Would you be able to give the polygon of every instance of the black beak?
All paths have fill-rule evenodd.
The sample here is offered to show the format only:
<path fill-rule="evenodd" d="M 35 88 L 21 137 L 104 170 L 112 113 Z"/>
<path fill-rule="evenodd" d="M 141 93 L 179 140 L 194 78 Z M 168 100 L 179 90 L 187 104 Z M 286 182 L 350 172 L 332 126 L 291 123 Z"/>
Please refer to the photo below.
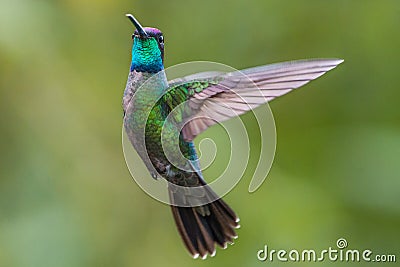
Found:
<path fill-rule="evenodd" d="M 138 32 L 140 36 L 140 37 L 144 37 L 148 38 L 148 36 L 144 29 L 143 28 L 140 24 L 135 18 L 132 14 L 126 14 L 126 15 L 129 19 L 134 25 Z"/>

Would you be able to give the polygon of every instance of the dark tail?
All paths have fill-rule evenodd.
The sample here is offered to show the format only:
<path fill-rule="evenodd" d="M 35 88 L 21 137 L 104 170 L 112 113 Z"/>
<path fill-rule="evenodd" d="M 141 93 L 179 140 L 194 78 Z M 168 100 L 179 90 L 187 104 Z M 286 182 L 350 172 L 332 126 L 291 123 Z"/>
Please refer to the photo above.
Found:
<path fill-rule="evenodd" d="M 218 244 L 221 248 L 226 248 L 228 243 L 233 243 L 233 239 L 237 238 L 237 235 L 234 229 L 239 227 L 239 219 L 234 212 L 221 198 L 204 206 L 192 207 L 183 207 L 171 206 L 174 219 L 177 227 L 186 247 L 194 258 L 200 257 L 205 258 L 209 255 L 214 256 L 216 251 L 215 244 Z M 208 193 L 216 195 L 211 189 L 212 188 L 207 187 Z"/>

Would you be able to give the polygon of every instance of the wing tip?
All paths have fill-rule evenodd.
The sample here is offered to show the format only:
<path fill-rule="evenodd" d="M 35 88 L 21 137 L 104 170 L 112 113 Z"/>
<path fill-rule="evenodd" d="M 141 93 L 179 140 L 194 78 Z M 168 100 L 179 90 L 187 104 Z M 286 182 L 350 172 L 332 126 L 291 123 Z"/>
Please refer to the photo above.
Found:
<path fill-rule="evenodd" d="M 331 62 L 336 66 L 337 66 L 343 63 L 344 61 L 344 59 L 336 58 L 330 59 L 334 62 Z"/>

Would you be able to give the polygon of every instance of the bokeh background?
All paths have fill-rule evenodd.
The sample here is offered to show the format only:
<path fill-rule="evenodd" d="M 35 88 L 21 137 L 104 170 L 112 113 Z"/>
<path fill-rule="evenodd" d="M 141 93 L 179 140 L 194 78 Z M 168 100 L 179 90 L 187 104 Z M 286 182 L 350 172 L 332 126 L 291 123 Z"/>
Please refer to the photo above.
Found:
<path fill-rule="evenodd" d="M 171 1 L 0 0 L 0 266 L 175 266 L 289 266 L 326 266 L 334 263 L 300 263 L 258 262 L 256 254 L 265 244 L 274 249 L 324 249 L 335 246 L 337 238 L 344 237 L 353 249 L 370 249 L 377 254 L 395 254 L 400 261 L 400 163 L 400 77 L 399 73 L 400 51 L 400 2 L 395 0 L 333 1 L 307 0 Z M 245 176 L 236 188 L 225 198 L 242 218 L 239 239 L 225 251 L 218 250 L 216 257 L 204 261 L 191 259 L 187 254 L 175 228 L 169 208 L 146 195 L 133 181 L 125 164 L 121 144 L 121 99 L 129 68 L 132 26 L 123 15 L 128 12 L 134 13 L 144 26 L 158 26 L 166 36 L 166 66 L 193 60 L 206 60 L 220 62 L 239 69 L 269 63 L 295 59 L 319 57 L 337 57 L 345 59 L 345 64 L 303 88 L 271 103 L 277 126 L 277 151 L 275 161 L 267 180 L 258 191 L 249 195 L 247 188 L 257 160 L 259 139 L 254 118 L 250 115 L 242 116 L 251 134 L 252 158 Z M 202 135 L 223 143 L 216 127 Z M 360 263 L 335 263 L 342 267 Z M 211 179 L 214 173 L 211 169 L 205 175 Z"/>

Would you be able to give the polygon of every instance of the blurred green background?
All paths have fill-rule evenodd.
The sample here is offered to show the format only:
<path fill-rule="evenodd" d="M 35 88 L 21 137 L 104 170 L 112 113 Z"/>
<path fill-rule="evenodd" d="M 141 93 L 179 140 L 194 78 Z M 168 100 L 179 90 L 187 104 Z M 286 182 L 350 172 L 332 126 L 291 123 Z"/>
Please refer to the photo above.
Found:
<path fill-rule="evenodd" d="M 396 254 L 399 262 L 400 240 L 400 107 L 399 49 L 400 1 L 324 0 L 171 1 L 0 0 L 0 164 L 0 266 L 250 266 L 272 265 L 277 266 L 326 266 L 334 263 L 300 263 L 258 262 L 256 252 L 266 244 L 273 249 L 325 249 L 335 245 L 337 239 L 344 236 L 352 249 L 370 249 L 376 254 Z M 146 26 L 160 27 L 166 38 L 166 66 L 193 60 L 208 60 L 224 63 L 238 69 L 286 60 L 319 57 L 337 57 L 345 59 L 345 63 L 323 77 L 301 89 L 271 103 L 277 126 L 277 151 L 275 161 L 267 180 L 257 192 L 249 194 L 247 189 L 256 161 L 257 149 L 252 150 L 252 161 L 245 177 L 226 199 L 241 217 L 239 239 L 225 251 L 218 250 L 216 257 L 204 261 L 191 259 L 187 254 L 175 228 L 169 208 L 146 195 L 132 180 L 125 164 L 121 144 L 122 109 L 121 100 L 130 62 L 132 25 L 123 15 L 130 11 Z M 252 134 L 256 126 L 250 114 L 243 117 Z M 217 129 L 211 129 L 202 136 L 215 137 Z M 253 133 L 252 149 L 261 141 Z M 349 266 L 353 263 L 335 263 L 341 266 Z M 213 172 L 207 172 L 206 177 L 212 178 Z"/>

